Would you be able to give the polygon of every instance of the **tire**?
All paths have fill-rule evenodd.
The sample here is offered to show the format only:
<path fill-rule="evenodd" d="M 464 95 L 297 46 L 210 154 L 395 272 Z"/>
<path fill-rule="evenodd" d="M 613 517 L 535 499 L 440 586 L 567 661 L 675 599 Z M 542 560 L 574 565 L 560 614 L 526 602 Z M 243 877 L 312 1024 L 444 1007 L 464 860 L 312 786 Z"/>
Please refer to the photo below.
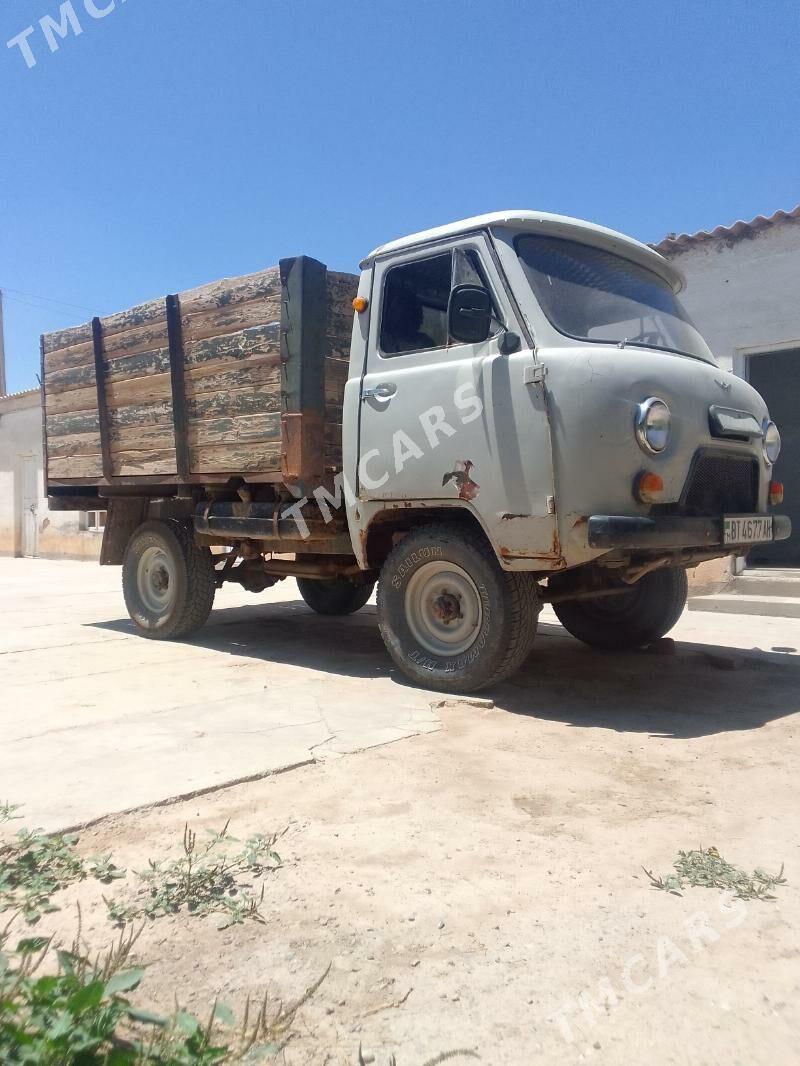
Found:
<path fill-rule="evenodd" d="M 534 640 L 540 606 L 535 582 L 530 575 L 503 572 L 489 544 L 477 532 L 445 524 L 430 524 L 407 535 L 390 553 L 381 570 L 377 599 L 380 632 L 394 664 L 413 681 L 426 688 L 455 693 L 471 693 L 495 684 L 514 673 L 528 657 Z"/>
<path fill-rule="evenodd" d="M 687 600 L 688 586 L 686 570 L 677 568 L 665 568 L 648 573 L 632 587 L 629 594 L 553 604 L 553 608 L 560 622 L 571 634 L 585 643 L 598 648 L 617 650 L 641 648 L 667 634 L 680 618 Z"/>
<path fill-rule="evenodd" d="M 326 580 L 298 578 L 297 583 L 302 598 L 309 607 L 319 614 L 333 616 L 349 615 L 361 609 L 368 601 L 374 588 L 374 582 L 357 584 L 345 578 Z"/>
<path fill-rule="evenodd" d="M 123 594 L 128 612 L 138 632 L 145 637 L 163 640 L 181 638 L 200 628 L 206 621 L 213 605 L 216 588 L 216 579 L 213 558 L 209 550 L 196 545 L 190 529 L 174 521 L 148 521 L 139 526 L 132 536 L 126 548 L 122 571 Z"/>

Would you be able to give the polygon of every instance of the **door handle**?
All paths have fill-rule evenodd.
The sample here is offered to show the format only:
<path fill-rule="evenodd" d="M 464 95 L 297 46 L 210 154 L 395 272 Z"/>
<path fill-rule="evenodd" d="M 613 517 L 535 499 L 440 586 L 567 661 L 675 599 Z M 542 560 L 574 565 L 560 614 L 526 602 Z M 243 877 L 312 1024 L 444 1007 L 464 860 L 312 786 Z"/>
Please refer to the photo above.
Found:
<path fill-rule="evenodd" d="M 372 397 L 383 400 L 388 400 L 396 393 L 397 389 L 396 385 L 391 382 L 382 382 L 375 386 L 362 390 L 361 398 L 362 402 Z"/>

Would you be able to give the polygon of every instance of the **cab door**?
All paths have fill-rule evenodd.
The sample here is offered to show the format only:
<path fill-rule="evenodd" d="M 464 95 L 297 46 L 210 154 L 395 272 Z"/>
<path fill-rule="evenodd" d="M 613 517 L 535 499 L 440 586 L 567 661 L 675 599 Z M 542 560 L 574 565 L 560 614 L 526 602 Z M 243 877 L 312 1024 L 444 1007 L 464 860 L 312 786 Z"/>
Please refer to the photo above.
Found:
<path fill-rule="evenodd" d="M 367 359 L 361 386 L 358 495 L 364 501 L 402 501 L 466 507 L 477 516 L 504 561 L 550 559 L 557 553 L 549 427 L 543 385 L 536 382 L 534 353 L 526 345 L 486 234 L 477 233 L 376 260 Z M 477 343 L 455 341 L 448 332 L 448 306 L 454 286 L 477 285 L 489 291 L 494 311 L 489 337 Z M 512 334 L 519 340 L 514 349 Z"/>

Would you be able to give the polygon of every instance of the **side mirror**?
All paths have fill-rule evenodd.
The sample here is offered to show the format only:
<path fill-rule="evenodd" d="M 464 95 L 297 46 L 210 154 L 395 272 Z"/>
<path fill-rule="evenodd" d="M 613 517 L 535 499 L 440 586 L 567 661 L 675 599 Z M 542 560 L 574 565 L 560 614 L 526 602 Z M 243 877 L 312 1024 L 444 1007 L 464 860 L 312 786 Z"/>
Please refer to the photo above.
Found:
<path fill-rule="evenodd" d="M 451 338 L 464 343 L 481 343 L 489 337 L 492 317 L 492 301 L 487 289 L 467 283 L 454 287 L 451 293 L 448 308 L 448 327 Z"/>

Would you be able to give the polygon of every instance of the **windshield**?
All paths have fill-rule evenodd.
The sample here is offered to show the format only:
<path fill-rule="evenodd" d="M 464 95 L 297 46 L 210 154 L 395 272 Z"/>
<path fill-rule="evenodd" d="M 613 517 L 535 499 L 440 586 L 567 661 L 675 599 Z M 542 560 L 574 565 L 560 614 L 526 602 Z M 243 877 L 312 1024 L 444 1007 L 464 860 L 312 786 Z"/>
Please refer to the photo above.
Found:
<path fill-rule="evenodd" d="M 651 271 L 611 252 L 570 240 L 546 236 L 521 235 L 515 242 L 517 252 L 539 303 L 552 325 L 563 334 L 584 341 L 655 348 L 684 354 L 714 362 L 708 346 L 690 320 L 667 282 Z"/>

